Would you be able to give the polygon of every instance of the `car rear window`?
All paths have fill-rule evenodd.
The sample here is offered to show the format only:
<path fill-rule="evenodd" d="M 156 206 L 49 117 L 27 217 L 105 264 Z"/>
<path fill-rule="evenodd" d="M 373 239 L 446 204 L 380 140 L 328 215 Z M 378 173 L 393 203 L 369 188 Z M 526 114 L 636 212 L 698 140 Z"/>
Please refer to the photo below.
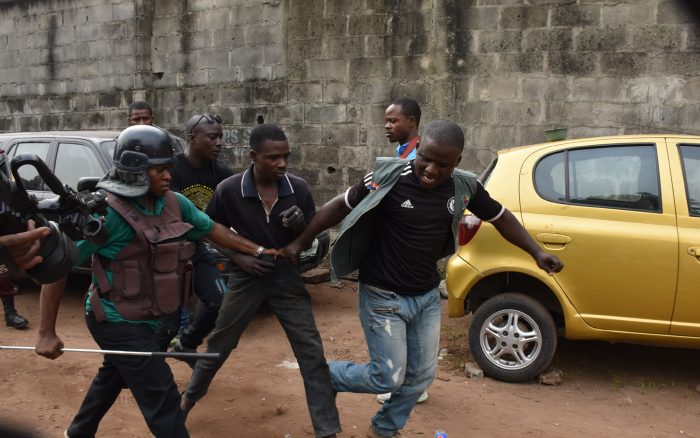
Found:
<path fill-rule="evenodd" d="M 573 149 L 562 151 L 546 156 L 537 163 L 534 175 L 535 188 L 541 197 L 550 201 L 592 206 L 660 212 L 660 192 L 658 166 L 655 145 L 616 145 L 590 148 Z"/>
<path fill-rule="evenodd" d="M 700 145 L 680 145 L 679 147 L 682 160 L 688 207 L 691 216 L 700 216 Z"/>

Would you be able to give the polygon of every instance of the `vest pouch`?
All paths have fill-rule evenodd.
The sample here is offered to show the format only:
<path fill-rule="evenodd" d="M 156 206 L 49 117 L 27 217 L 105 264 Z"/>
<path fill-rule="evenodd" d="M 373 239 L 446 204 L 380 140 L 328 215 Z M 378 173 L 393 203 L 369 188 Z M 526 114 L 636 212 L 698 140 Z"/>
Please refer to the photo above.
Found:
<path fill-rule="evenodd" d="M 138 260 L 125 260 L 121 262 L 121 275 L 123 283 L 123 296 L 128 299 L 137 297 L 141 291 L 141 275 Z"/>
<path fill-rule="evenodd" d="M 180 307 L 182 296 L 182 285 L 178 273 L 178 266 L 180 262 L 180 246 L 179 242 L 172 242 L 152 245 L 151 257 L 151 264 L 153 271 L 153 280 L 155 296 L 158 309 L 165 314 L 174 312 Z"/>

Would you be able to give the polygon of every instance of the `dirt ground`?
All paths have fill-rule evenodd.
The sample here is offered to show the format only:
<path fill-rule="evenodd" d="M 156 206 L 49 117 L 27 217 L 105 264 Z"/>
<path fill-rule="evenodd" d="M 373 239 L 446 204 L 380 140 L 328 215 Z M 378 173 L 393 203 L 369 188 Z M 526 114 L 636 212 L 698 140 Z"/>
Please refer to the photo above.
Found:
<path fill-rule="evenodd" d="M 468 379 L 458 365 L 469 359 L 465 346 L 466 318 L 448 320 L 444 317 L 442 346 L 450 352 L 441 362 L 437 378 L 430 389 L 430 401 L 417 407 L 403 432 L 404 437 L 432 438 L 436 429 L 444 429 L 450 438 L 475 437 L 553 437 L 576 436 L 619 437 L 700 437 L 700 394 L 696 390 L 700 378 L 697 374 L 700 351 L 585 342 L 561 342 L 553 365 L 564 371 L 564 380 L 560 386 L 544 386 L 537 383 L 507 384 L 487 378 Z M 272 314 L 263 312 L 256 318 L 243 338 L 240 345 L 216 377 L 208 394 L 192 411 L 187 424 L 192 437 L 313 437 L 299 372 L 287 365 L 295 361 L 283 332 Z M 74 415 L 101 360 L 99 354 L 67 353 L 54 362 L 38 356 L 32 352 L 0 350 L 0 423 L 17 425 L 42 437 L 60 437 Z M 328 360 L 341 359 L 366 360 L 366 349 L 356 314 L 356 283 L 346 281 L 344 286 L 309 285 Z M 78 277 L 71 280 L 59 314 L 59 334 L 68 348 L 96 348 L 84 325 L 80 302 L 86 279 Z M 131 394 L 125 391 L 102 423 L 99 436 L 145 437 L 150 436 Z M 340 394 L 337 401 L 343 429 L 340 438 L 363 437 L 370 419 L 379 406 L 371 394 Z M 0 345 L 34 345 L 37 335 L 38 311 L 38 287 L 23 283 L 23 291 L 17 298 L 17 308 L 32 321 L 29 330 L 19 331 L 0 327 Z M 184 388 L 191 371 L 184 363 L 169 359 L 179 387 Z"/>

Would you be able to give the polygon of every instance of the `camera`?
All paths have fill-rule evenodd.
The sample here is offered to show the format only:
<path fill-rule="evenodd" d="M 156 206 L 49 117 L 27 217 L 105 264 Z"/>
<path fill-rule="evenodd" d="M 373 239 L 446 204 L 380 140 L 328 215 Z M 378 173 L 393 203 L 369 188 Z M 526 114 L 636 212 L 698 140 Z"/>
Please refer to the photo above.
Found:
<path fill-rule="evenodd" d="M 42 239 L 39 254 L 43 259 L 41 263 L 26 271 L 27 275 L 35 281 L 42 284 L 53 282 L 70 272 L 78 257 L 76 246 L 73 241 L 85 239 L 97 245 L 103 244 L 108 238 L 107 229 L 103 228 L 101 219 L 93 215 L 105 216 L 107 207 L 106 192 L 102 190 L 78 192 L 60 181 L 40 158 L 33 154 L 22 154 L 13 158 L 9 164 L 6 156 L 3 152 L 0 156 L 0 235 L 19 233 L 27 230 L 27 224 L 30 219 L 34 221 L 37 227 L 47 226 L 50 230 L 50 234 Z M 18 173 L 20 167 L 29 165 L 35 168 L 39 176 L 58 197 L 38 201 L 28 194 Z"/>

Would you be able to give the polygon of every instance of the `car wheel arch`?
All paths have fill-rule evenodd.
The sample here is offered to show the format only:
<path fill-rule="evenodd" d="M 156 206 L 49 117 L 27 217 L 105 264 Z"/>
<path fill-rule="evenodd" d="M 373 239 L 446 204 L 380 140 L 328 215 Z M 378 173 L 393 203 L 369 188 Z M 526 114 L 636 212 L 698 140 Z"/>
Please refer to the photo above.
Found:
<path fill-rule="evenodd" d="M 474 312 L 485 302 L 489 299 L 497 295 L 506 293 L 515 292 L 526 295 L 534 299 L 544 306 L 550 312 L 558 330 L 563 331 L 565 324 L 564 312 L 558 296 L 549 286 L 540 280 L 532 276 L 518 272 L 498 272 L 483 278 L 471 288 L 465 302 L 465 313 Z"/>

